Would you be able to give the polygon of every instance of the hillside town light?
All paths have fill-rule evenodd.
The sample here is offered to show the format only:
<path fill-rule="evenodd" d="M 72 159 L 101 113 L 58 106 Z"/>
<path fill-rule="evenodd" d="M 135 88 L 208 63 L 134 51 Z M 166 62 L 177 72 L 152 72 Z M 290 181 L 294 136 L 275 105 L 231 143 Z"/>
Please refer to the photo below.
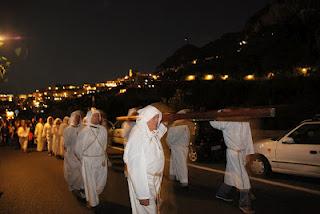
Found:
<path fill-rule="evenodd" d="M 195 80 L 196 76 L 194 75 L 188 75 L 185 79 L 185 80 L 190 81 L 191 81 Z"/>
<path fill-rule="evenodd" d="M 306 68 L 303 68 L 302 67 L 301 72 L 305 77 L 307 75 L 308 69 Z"/>
<path fill-rule="evenodd" d="M 192 64 L 197 64 L 197 59 L 194 59 L 192 62 Z"/>
<path fill-rule="evenodd" d="M 229 79 L 229 75 L 222 75 L 221 78 L 223 80 L 228 80 Z"/>
<path fill-rule="evenodd" d="M 244 78 L 244 80 L 254 80 L 255 78 L 256 77 L 252 74 L 248 75 L 247 74 Z"/>
<path fill-rule="evenodd" d="M 205 75 L 203 79 L 206 80 L 213 80 L 214 79 L 214 75 L 210 74 L 206 74 L 208 75 Z"/>
<path fill-rule="evenodd" d="M 126 93 L 126 89 L 120 89 L 120 92 L 118 93 Z"/>
<path fill-rule="evenodd" d="M 276 75 L 272 72 L 269 72 L 267 75 L 268 80 L 269 79 L 273 79 L 275 76 Z"/>

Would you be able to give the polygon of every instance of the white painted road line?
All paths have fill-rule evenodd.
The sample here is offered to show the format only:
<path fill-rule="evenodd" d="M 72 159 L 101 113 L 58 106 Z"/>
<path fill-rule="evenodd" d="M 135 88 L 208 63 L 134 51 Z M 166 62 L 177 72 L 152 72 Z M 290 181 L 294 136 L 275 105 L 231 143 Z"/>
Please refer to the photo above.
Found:
<path fill-rule="evenodd" d="M 280 182 L 272 181 L 260 178 L 250 176 L 250 179 L 254 181 L 260 182 L 266 184 L 280 187 L 289 189 L 303 192 L 320 196 L 320 191 L 306 188 L 292 185 L 288 184 L 285 184 Z M 226 173 L 225 172 L 224 170 L 221 170 L 203 166 L 196 165 L 194 164 L 188 163 L 188 166 L 194 168 L 206 171 L 222 174 Z M 110 148 L 121 151 L 124 151 L 124 149 L 117 147 L 108 147 Z M 167 159 L 165 160 L 169 162 L 169 160 Z"/>
<path fill-rule="evenodd" d="M 320 191 L 306 188 L 283 183 L 279 182 L 272 181 L 260 178 L 258 178 L 250 176 L 250 179 L 254 181 L 260 182 L 266 184 L 280 187 L 298 191 L 305 192 L 310 194 L 319 195 L 320 197 Z M 195 165 L 196 164 L 188 164 L 189 167 L 191 167 L 207 171 L 222 174 L 224 174 L 224 171 L 207 167 Z"/>

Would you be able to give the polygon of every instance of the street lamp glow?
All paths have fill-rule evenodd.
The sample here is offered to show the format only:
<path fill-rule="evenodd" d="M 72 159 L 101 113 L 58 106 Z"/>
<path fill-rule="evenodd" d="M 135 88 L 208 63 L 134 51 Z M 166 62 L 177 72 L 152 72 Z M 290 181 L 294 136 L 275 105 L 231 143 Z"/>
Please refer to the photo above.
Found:
<path fill-rule="evenodd" d="M 221 78 L 222 80 L 226 80 L 229 79 L 229 75 L 222 75 Z"/>
<path fill-rule="evenodd" d="M 256 77 L 252 74 L 248 75 L 247 75 L 243 78 L 246 80 L 254 80 L 255 78 Z"/>
<path fill-rule="evenodd" d="M 204 76 L 204 80 L 213 80 L 214 79 L 214 75 L 210 74 L 208 74 Z"/>
<path fill-rule="evenodd" d="M 195 75 L 188 75 L 185 79 L 185 80 L 190 81 L 196 80 L 194 79 L 196 78 Z"/>
<path fill-rule="evenodd" d="M 118 93 L 126 93 L 127 90 L 125 89 L 120 89 L 120 92 Z"/>

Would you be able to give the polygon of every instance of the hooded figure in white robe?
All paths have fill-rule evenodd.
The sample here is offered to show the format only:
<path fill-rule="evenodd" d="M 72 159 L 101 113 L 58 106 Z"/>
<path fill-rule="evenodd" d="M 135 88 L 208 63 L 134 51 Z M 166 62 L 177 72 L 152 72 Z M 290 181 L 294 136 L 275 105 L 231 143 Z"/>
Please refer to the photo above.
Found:
<path fill-rule="evenodd" d="M 161 122 L 162 118 L 162 113 L 156 108 L 150 105 L 138 111 L 139 115 L 136 124 L 132 129 L 129 136 L 129 139 L 125 148 L 123 161 L 126 163 L 128 172 L 128 182 L 130 199 L 132 211 L 133 214 L 155 214 L 160 212 L 160 190 L 162 181 L 164 165 L 164 154 L 160 139 L 166 133 L 167 129 Z M 155 123 L 154 129 L 150 129 L 150 122 Z"/>
<path fill-rule="evenodd" d="M 35 129 L 34 136 L 35 134 L 35 141 L 37 145 L 37 150 L 38 152 L 42 152 L 44 148 L 44 138 L 42 136 L 43 129 L 44 125 L 43 126 L 42 118 L 40 118 L 39 121 L 36 126 Z"/>
<path fill-rule="evenodd" d="M 53 117 L 49 116 L 47 119 L 47 121 L 45 125 L 44 126 L 42 134 L 43 138 L 45 138 L 47 145 L 48 155 L 51 156 L 52 154 L 52 149 L 53 133 L 53 129 L 52 131 L 53 125 Z"/>
<path fill-rule="evenodd" d="M 56 118 L 54 121 L 52 129 L 53 136 L 52 141 L 52 150 L 54 155 L 57 156 L 58 156 L 59 148 L 60 135 L 59 134 L 59 129 L 62 122 L 63 121 L 59 118 Z"/>
<path fill-rule="evenodd" d="M 23 152 L 27 152 L 28 142 L 28 138 L 30 130 L 29 126 L 28 128 L 26 123 L 23 119 L 21 122 L 21 126 L 18 129 L 17 133 L 19 138 L 19 142 L 22 150 Z"/>
<path fill-rule="evenodd" d="M 167 136 L 166 140 L 171 152 L 169 173 L 170 179 L 179 181 L 182 187 L 188 187 L 188 171 L 187 162 L 189 147 L 190 139 L 191 141 L 190 135 L 191 133 L 189 127 L 189 121 L 185 120 L 177 120 L 172 124 L 168 130 Z M 185 113 L 184 111 L 179 111 L 178 114 Z"/>
<path fill-rule="evenodd" d="M 81 164 L 80 160 L 76 157 L 75 152 L 75 146 L 77 142 L 77 139 L 81 129 L 82 129 L 81 122 L 81 112 L 79 111 L 73 111 L 70 117 L 70 125 L 65 129 L 63 134 L 64 142 L 64 153 L 65 151 L 64 158 L 64 176 L 66 181 L 67 181 L 69 188 L 70 191 L 78 190 L 79 191 L 84 188 L 83 187 L 83 181 L 81 171 Z"/>
<path fill-rule="evenodd" d="M 102 120 L 101 115 L 99 111 L 93 108 L 87 114 L 87 123 L 85 127 L 81 130 L 78 136 L 76 145 L 75 150 L 77 157 L 81 160 L 82 168 L 81 168 L 84 185 L 85 193 L 88 204 L 92 207 L 99 209 L 99 194 L 101 194 L 106 184 L 108 168 L 106 151 L 107 147 L 107 132 L 106 128 L 101 125 Z"/>
<path fill-rule="evenodd" d="M 240 192 L 240 197 L 239 204 L 240 208 L 243 212 L 252 213 L 250 197 L 249 196 L 249 191 L 251 187 L 249 177 L 245 168 L 247 155 L 254 154 L 254 150 L 250 126 L 249 122 L 242 122 L 220 121 L 211 121 L 210 123 L 212 127 L 221 130 L 223 134 L 224 141 L 227 147 L 227 153 L 226 151 L 227 160 L 226 169 L 224 178 L 224 182 L 221 186 L 216 195 L 217 198 L 227 201 L 229 201 L 228 195 L 231 190 L 231 187 L 236 187 Z"/>
<path fill-rule="evenodd" d="M 65 116 L 59 128 L 58 132 L 60 139 L 59 138 L 58 149 L 58 153 L 57 153 L 60 158 L 63 158 L 64 154 L 64 138 L 63 134 L 66 127 L 67 129 L 68 125 L 69 117 L 67 116 Z"/>

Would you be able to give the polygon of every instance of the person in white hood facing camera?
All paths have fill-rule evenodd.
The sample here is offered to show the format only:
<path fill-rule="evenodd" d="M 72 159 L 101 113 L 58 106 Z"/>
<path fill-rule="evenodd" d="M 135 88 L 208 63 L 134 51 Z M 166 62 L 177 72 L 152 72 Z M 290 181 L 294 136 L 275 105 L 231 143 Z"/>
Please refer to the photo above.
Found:
<path fill-rule="evenodd" d="M 130 199 L 132 211 L 133 214 L 152 214 L 159 213 L 160 207 L 160 191 L 163 174 L 164 164 L 165 160 L 162 146 L 160 140 L 166 132 L 167 128 L 161 123 L 162 117 L 162 113 L 156 108 L 150 105 L 138 111 L 138 118 L 135 125 L 132 129 L 124 152 L 124 162 L 126 163 L 128 172 L 128 182 Z"/>
<path fill-rule="evenodd" d="M 101 125 L 102 121 L 101 113 L 97 109 L 93 108 L 87 113 L 87 123 L 85 127 L 81 130 L 78 136 L 76 145 L 75 150 L 77 156 L 81 161 L 82 176 L 83 180 L 86 198 L 88 205 L 98 212 L 101 207 L 99 203 L 99 196 L 103 191 L 106 184 L 108 168 L 106 152 L 107 144 L 107 131 L 105 127 Z"/>
<path fill-rule="evenodd" d="M 216 197 L 225 201 L 232 201 L 230 194 L 233 187 L 237 188 L 240 192 L 239 206 L 240 210 L 246 213 L 254 213 L 251 206 L 250 189 L 251 187 L 249 177 L 245 167 L 246 163 L 247 155 L 254 154 L 254 150 L 250 126 L 249 122 L 242 122 L 220 121 L 211 121 L 210 123 L 212 127 L 221 130 L 223 134 L 224 141 L 227 147 L 226 158 L 227 156 L 226 172 L 225 170 L 224 183 L 220 187 L 216 195 Z"/>

